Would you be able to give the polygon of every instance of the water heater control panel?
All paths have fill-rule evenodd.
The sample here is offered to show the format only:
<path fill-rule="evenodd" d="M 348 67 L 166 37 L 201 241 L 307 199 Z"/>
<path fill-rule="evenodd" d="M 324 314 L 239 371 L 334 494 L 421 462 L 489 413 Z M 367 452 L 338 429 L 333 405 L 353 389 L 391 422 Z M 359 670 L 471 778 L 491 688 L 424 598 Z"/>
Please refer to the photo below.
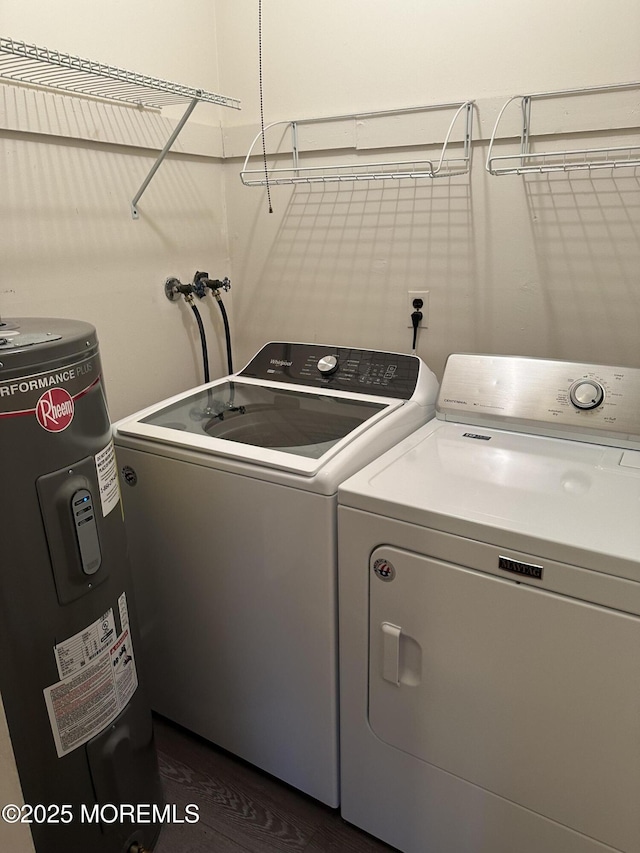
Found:
<path fill-rule="evenodd" d="M 71 509 L 82 565 L 83 572 L 88 575 L 95 574 L 101 566 L 101 556 L 97 530 L 95 512 L 91 492 L 84 487 L 73 494 L 71 500 Z"/>

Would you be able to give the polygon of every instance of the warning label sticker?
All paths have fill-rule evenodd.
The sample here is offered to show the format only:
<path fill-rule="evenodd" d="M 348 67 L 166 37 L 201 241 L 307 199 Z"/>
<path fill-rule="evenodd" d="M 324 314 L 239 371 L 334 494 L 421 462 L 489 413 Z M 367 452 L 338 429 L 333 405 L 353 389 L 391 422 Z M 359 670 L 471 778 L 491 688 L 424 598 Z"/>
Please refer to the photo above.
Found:
<path fill-rule="evenodd" d="M 124 591 L 118 599 L 118 605 L 121 625 L 123 632 L 129 625 L 129 620 L 128 609 L 126 599 L 126 594 Z"/>
<path fill-rule="evenodd" d="M 116 507 L 120 499 L 120 491 L 114 444 L 111 440 L 108 445 L 100 452 L 95 457 L 95 461 L 99 486 L 102 508 L 102 512 L 105 517 Z"/>
<path fill-rule="evenodd" d="M 125 599 L 119 598 L 119 611 L 126 613 L 126 625 L 116 639 L 114 630 L 110 632 L 109 627 L 113 622 L 113 611 L 55 648 L 59 673 L 66 672 L 66 676 L 43 691 L 58 756 L 62 757 L 90 740 L 112 722 L 129 702 L 137 687 L 138 680 L 128 622 Z M 96 650 L 109 634 L 111 638 L 105 647 Z"/>
<path fill-rule="evenodd" d="M 54 652 L 57 664 L 59 677 L 63 679 L 78 672 L 98 656 L 116 640 L 116 630 L 113 612 L 111 608 L 106 614 L 77 634 L 54 647 Z"/>

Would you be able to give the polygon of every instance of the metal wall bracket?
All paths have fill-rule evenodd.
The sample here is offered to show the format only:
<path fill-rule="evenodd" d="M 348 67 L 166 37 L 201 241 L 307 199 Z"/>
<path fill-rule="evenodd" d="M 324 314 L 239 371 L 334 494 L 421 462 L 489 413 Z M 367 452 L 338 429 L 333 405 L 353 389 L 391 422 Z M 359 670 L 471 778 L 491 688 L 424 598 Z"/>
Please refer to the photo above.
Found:
<path fill-rule="evenodd" d="M 131 211 L 133 219 L 138 219 L 139 215 L 137 205 L 140 199 L 184 126 L 199 101 L 199 97 L 195 97 L 191 102 L 161 152 L 133 199 L 131 203 Z"/>

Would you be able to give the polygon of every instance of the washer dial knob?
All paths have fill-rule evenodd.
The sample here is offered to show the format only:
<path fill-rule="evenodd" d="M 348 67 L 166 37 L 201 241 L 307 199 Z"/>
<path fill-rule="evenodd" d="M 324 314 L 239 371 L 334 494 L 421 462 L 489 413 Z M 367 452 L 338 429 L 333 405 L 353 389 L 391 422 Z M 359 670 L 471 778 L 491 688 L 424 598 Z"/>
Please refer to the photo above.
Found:
<path fill-rule="evenodd" d="M 317 368 L 322 374 L 327 375 L 334 373 L 338 367 L 338 358 L 334 355 L 325 355 L 317 362 Z"/>
<path fill-rule="evenodd" d="M 589 410 L 597 408 L 604 401 L 604 389 L 600 383 L 594 380 L 587 380 L 584 379 L 574 382 L 570 389 L 570 400 L 575 407 L 582 410 Z"/>

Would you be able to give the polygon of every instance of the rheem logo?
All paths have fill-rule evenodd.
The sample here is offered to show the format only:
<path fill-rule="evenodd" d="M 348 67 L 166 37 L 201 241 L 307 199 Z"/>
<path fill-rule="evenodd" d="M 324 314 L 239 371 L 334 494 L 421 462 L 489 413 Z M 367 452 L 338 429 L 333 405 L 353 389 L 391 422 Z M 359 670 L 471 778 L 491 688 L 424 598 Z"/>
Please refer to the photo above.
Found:
<path fill-rule="evenodd" d="M 72 398 L 64 388 L 55 387 L 42 394 L 38 401 L 35 411 L 37 420 L 44 429 L 51 432 L 60 432 L 67 428 L 73 419 L 74 413 L 74 403 Z"/>

